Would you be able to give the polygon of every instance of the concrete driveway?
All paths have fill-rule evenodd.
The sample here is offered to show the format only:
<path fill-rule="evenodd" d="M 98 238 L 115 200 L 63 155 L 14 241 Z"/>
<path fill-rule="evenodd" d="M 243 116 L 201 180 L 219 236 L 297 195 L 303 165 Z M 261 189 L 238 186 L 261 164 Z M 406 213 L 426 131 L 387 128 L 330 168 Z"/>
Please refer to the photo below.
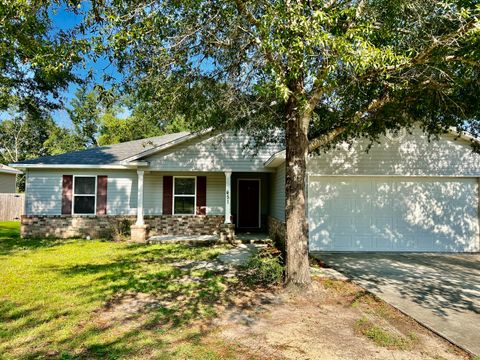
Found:
<path fill-rule="evenodd" d="M 344 274 L 355 282 L 431 329 L 473 354 L 480 355 L 480 255 L 462 254 L 414 254 L 410 253 L 394 254 L 370 253 L 314 253 L 313 255 Z"/>

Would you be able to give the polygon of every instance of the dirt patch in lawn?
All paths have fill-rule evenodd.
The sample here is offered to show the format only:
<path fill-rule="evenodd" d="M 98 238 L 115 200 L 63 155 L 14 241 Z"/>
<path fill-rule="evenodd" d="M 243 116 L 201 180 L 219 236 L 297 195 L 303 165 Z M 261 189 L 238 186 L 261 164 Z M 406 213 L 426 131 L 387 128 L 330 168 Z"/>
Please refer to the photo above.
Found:
<path fill-rule="evenodd" d="M 176 292 L 167 291 L 159 293 L 125 292 L 114 297 L 103 307 L 93 314 L 90 320 L 79 327 L 79 332 L 88 328 L 97 332 L 109 332 L 112 339 L 129 337 L 142 345 L 131 354 L 141 354 L 142 359 L 150 358 L 275 359 L 434 359 L 440 360 L 469 359 L 467 354 L 431 332 L 397 310 L 349 281 L 317 276 L 310 292 L 294 293 L 278 288 L 247 286 L 241 281 L 228 282 L 219 288 L 212 282 L 214 270 L 229 278 L 231 271 L 227 269 L 209 269 L 207 273 L 189 273 L 205 268 L 204 264 L 178 264 L 182 271 L 175 279 Z M 111 345 L 101 352 L 96 348 L 80 343 L 74 355 L 88 358 L 111 353 Z M 241 279 L 240 273 L 232 272 Z"/>
<path fill-rule="evenodd" d="M 216 323 L 221 329 L 219 336 L 226 341 L 242 346 L 260 357 L 287 359 L 438 359 L 470 359 L 467 354 L 431 332 L 384 302 L 367 293 L 361 288 L 347 281 L 324 279 L 316 279 L 314 289 L 305 294 L 294 294 L 281 290 L 274 293 L 264 293 L 228 309 Z"/>

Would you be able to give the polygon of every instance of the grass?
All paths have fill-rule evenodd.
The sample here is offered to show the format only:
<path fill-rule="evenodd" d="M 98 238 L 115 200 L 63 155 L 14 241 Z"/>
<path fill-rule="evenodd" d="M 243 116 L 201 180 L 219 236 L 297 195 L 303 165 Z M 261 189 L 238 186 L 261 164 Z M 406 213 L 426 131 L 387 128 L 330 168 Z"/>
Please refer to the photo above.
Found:
<path fill-rule="evenodd" d="M 410 333 L 406 336 L 394 333 L 375 324 L 370 320 L 364 317 L 357 320 L 355 324 L 355 330 L 368 338 L 374 342 L 377 346 L 384 347 L 391 349 L 396 349 L 405 350 L 410 348 L 418 341 L 418 337 L 414 333 Z"/>
<path fill-rule="evenodd" d="M 279 251 L 272 247 L 261 250 L 250 258 L 248 262 L 242 268 L 242 281 L 245 285 L 252 286 L 262 285 L 266 286 L 277 285 L 281 284 L 283 280 L 283 269 L 282 260 L 280 256 Z"/>
<path fill-rule="evenodd" d="M 228 301 L 228 287 L 235 281 L 206 270 L 183 270 L 172 263 L 188 260 L 207 260 L 215 258 L 225 248 L 215 247 L 191 247 L 179 245 L 143 245 L 90 240 L 54 240 L 42 239 L 26 240 L 19 238 L 19 223 L 1 222 L 0 227 L 0 314 L 0 359 L 26 359 L 49 358 L 67 359 L 178 358 L 211 359 L 232 357 L 236 350 L 229 345 L 206 336 L 200 324 L 216 316 L 216 304 Z"/>

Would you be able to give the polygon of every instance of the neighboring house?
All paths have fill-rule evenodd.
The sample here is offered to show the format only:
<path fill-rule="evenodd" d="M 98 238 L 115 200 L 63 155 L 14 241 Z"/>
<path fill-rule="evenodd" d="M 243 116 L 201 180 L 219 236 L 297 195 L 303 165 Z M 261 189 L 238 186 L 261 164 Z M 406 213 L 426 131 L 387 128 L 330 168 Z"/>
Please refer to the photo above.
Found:
<path fill-rule="evenodd" d="M 0 193 L 15 193 L 16 191 L 16 177 L 18 174 L 22 174 L 22 172 L 18 170 L 8 166 L 1 164 L 0 165 Z"/>
<path fill-rule="evenodd" d="M 78 236 L 101 236 L 108 233 L 117 220 L 127 218 L 132 222 L 132 238 L 139 240 L 158 234 L 218 234 L 230 237 L 233 231 L 269 231 L 274 236 L 283 237 L 285 213 L 285 153 L 277 146 L 271 145 L 254 152 L 248 149 L 249 136 L 208 132 L 199 134 L 180 133 L 21 162 L 13 165 L 26 171 L 26 214 L 23 218 L 22 235 L 67 237 Z M 480 156 L 471 152 L 468 140 L 448 134 L 429 144 L 425 135 L 418 130 L 410 134 L 386 137 L 367 152 L 368 141 L 358 140 L 351 147 L 341 144 L 324 154 L 310 157 L 308 164 L 308 202 L 309 246 L 311 250 L 340 251 L 403 251 L 476 252 L 480 250 L 479 220 L 479 194 Z"/>

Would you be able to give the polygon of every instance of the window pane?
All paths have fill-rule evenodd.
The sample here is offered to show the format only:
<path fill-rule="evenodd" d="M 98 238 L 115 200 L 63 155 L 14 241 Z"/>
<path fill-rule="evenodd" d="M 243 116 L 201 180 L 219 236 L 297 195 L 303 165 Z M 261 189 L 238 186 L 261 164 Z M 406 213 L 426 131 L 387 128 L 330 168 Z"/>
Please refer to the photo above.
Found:
<path fill-rule="evenodd" d="M 194 195 L 195 193 L 195 179 L 193 178 L 175 178 L 175 194 L 180 195 Z"/>
<path fill-rule="evenodd" d="M 95 212 L 95 197 L 93 196 L 75 196 L 74 199 L 74 213 L 77 214 L 94 214 Z"/>
<path fill-rule="evenodd" d="M 75 177 L 75 194 L 95 194 L 95 177 Z"/>
<path fill-rule="evenodd" d="M 174 213 L 177 214 L 194 214 L 194 197 L 175 197 L 174 204 Z"/>

